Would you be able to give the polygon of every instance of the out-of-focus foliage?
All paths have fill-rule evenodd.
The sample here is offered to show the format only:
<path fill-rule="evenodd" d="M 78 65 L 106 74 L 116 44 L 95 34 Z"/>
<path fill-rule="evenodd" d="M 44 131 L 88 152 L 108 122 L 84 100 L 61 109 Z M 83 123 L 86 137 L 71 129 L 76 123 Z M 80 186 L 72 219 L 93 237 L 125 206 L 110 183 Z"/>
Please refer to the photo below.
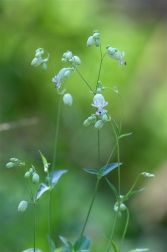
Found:
<path fill-rule="evenodd" d="M 1 207 L 1 251 L 6 252 L 21 251 L 32 246 L 33 241 L 31 220 L 32 216 L 31 205 L 24 214 L 17 213 L 17 207 L 20 201 L 29 199 L 28 186 L 24 178 L 24 171 L 20 168 L 6 169 L 5 165 L 11 157 L 16 157 L 26 162 L 28 169 L 32 163 L 41 175 L 41 182 L 44 181 L 43 166 L 41 162 L 38 150 L 42 151 L 47 158 L 48 162 L 52 162 L 58 96 L 51 79 L 65 65 L 61 61 L 62 55 L 66 50 L 70 50 L 81 58 L 82 63 L 79 70 L 91 86 L 95 88 L 100 61 L 100 56 L 98 48 L 86 47 L 86 41 L 94 29 L 98 29 L 101 36 L 103 53 L 108 44 L 125 52 L 125 58 L 127 66 L 118 67 L 118 62 L 105 57 L 101 75 L 101 80 L 104 86 L 109 87 L 117 86 L 124 100 L 124 112 L 122 133 L 134 132 L 132 135 L 121 140 L 121 150 L 122 194 L 126 193 L 139 172 L 148 171 L 156 174 L 156 179 L 149 181 L 152 185 L 144 184 L 146 189 L 142 192 L 143 200 L 140 197 L 140 207 L 145 214 L 143 219 L 136 213 L 139 208 L 136 202 L 130 202 L 131 216 L 130 225 L 124 247 L 125 251 L 137 247 L 149 247 L 152 252 L 165 251 L 163 239 L 166 231 L 166 225 L 165 182 L 161 183 L 161 178 L 166 176 L 164 167 L 166 163 L 166 111 L 166 80 L 167 53 L 165 39 L 165 1 L 81 1 L 77 0 L 61 1 L 30 1 L 11 1 L 5 0 L 0 2 L 0 39 L 1 45 L 0 52 L 1 122 L 0 126 L 1 132 L 1 189 L 0 193 Z M 81 230 L 95 185 L 94 176 L 84 173 L 83 168 L 96 169 L 97 159 L 97 147 L 96 132 L 93 127 L 83 128 L 83 121 L 95 110 L 91 107 L 92 95 L 79 76 L 75 72 L 67 81 L 66 89 L 73 97 L 74 102 L 72 108 L 62 107 L 59 142 L 56 169 L 69 169 L 68 173 L 64 175 L 55 188 L 54 200 L 53 240 L 60 246 L 59 234 L 73 241 Z M 101 184 L 86 232 L 93 239 L 92 250 L 100 252 L 105 248 L 107 243 L 106 239 L 102 234 L 108 234 L 111 230 L 114 212 L 113 207 L 114 202 L 110 189 L 105 180 Z M 43 196 L 38 205 L 37 234 L 37 246 L 47 252 L 47 195 Z M 43 47 L 50 53 L 55 73 L 49 65 L 47 72 L 42 72 L 40 67 L 34 68 L 30 65 L 37 47 Z M 103 167 L 110 153 L 109 149 L 114 145 L 114 137 L 107 123 L 101 131 L 101 162 Z M 109 104 L 107 108 L 112 117 L 119 122 L 121 113 L 121 101 L 117 95 L 108 88 L 103 93 Z M 117 171 L 113 171 L 107 178 L 117 187 Z M 120 223 L 117 233 L 116 240 L 122 232 L 123 227 Z M 147 187 L 158 189 L 146 195 Z M 150 208 L 144 195 L 151 199 Z M 96 245 L 96 241 L 100 241 L 101 247 Z M 141 179 L 138 187 L 143 187 Z M 116 162 L 116 156 L 114 156 L 112 162 Z M 151 216 L 149 220 L 145 226 L 145 221 Z M 141 207 L 144 200 L 145 208 Z"/>

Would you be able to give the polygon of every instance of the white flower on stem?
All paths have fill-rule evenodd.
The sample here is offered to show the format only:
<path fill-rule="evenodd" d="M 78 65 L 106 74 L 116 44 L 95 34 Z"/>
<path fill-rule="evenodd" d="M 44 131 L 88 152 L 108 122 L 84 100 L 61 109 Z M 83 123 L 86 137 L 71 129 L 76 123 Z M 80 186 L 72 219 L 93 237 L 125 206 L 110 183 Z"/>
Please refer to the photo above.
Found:
<path fill-rule="evenodd" d="M 124 65 L 128 64 L 124 61 L 123 60 L 124 54 L 125 56 L 124 52 L 120 53 L 117 48 L 113 48 L 109 45 L 106 47 L 107 51 L 107 55 L 111 58 L 118 60 L 119 60 L 119 66 Z"/>
<path fill-rule="evenodd" d="M 147 178 L 154 178 L 155 176 L 155 175 L 150 173 L 144 172 L 143 172 L 140 174 Z"/>
<path fill-rule="evenodd" d="M 90 36 L 87 41 L 87 46 L 92 46 L 95 42 L 95 40 L 93 36 Z"/>
<path fill-rule="evenodd" d="M 96 94 L 93 99 L 93 103 L 92 106 L 97 108 L 96 114 L 98 115 L 102 115 L 106 113 L 108 111 L 102 108 L 104 107 L 109 103 L 105 101 L 104 97 L 100 94 Z"/>
<path fill-rule="evenodd" d="M 63 101 L 66 106 L 72 106 L 73 100 L 72 96 L 71 95 L 67 93 L 67 95 L 66 93 L 63 97 Z"/>
<path fill-rule="evenodd" d="M 40 57 L 36 57 L 32 60 L 31 65 L 35 67 L 36 67 L 42 63 L 42 58 Z"/>
<path fill-rule="evenodd" d="M 60 88 L 61 86 L 62 81 L 63 81 L 70 76 L 71 72 L 70 72 L 69 68 L 62 68 L 57 75 L 58 76 L 56 76 L 52 78 L 52 82 L 56 82 L 57 84 L 56 83 L 56 88 Z"/>

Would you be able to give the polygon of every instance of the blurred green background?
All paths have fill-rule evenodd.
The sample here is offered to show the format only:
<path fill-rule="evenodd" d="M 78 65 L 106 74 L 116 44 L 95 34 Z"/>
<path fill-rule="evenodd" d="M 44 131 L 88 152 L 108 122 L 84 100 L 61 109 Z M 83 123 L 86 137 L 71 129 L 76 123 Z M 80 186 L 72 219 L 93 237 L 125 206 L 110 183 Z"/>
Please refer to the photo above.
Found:
<path fill-rule="evenodd" d="M 95 29 L 99 30 L 101 38 L 103 53 L 108 44 L 125 52 L 125 58 L 127 66 L 118 67 L 118 62 L 106 57 L 104 61 L 101 76 L 101 80 L 104 86 L 111 87 L 116 86 L 124 99 L 124 113 L 122 133 L 133 132 L 131 136 L 120 141 L 121 157 L 121 193 L 125 195 L 140 172 L 147 171 L 156 175 L 154 180 L 141 179 L 135 189 L 144 187 L 145 191 L 133 198 L 127 203 L 131 214 L 130 223 L 124 245 L 124 251 L 139 247 L 149 247 L 151 252 L 166 252 L 165 237 L 167 230 L 167 166 L 166 147 L 167 134 L 166 121 L 167 104 L 166 71 L 167 67 L 166 30 L 166 6 L 165 1 L 122 0 L 116 1 L 68 0 L 56 1 L 28 0 L 16 1 L 0 0 L 0 40 L 1 44 L 0 53 L 1 121 L 0 128 L 1 132 L 0 197 L 1 222 L 0 229 L 1 238 L 0 251 L 5 252 L 17 252 L 33 246 L 33 221 L 32 206 L 30 205 L 25 213 L 21 214 L 17 212 L 17 206 L 21 200 L 29 200 L 28 184 L 24 177 L 24 172 L 22 168 L 6 169 L 5 165 L 12 156 L 25 161 L 28 169 L 33 164 L 40 175 L 40 182 L 44 181 L 45 175 L 38 151 L 40 149 L 50 163 L 52 161 L 58 98 L 54 85 L 51 80 L 54 75 L 50 66 L 46 72 L 42 72 L 40 67 L 33 68 L 30 64 L 38 47 L 45 48 L 50 54 L 56 74 L 65 65 L 61 61 L 62 55 L 66 50 L 70 50 L 81 58 L 82 63 L 79 70 L 91 86 L 95 87 L 99 67 L 100 57 L 98 48 L 85 46 L 87 39 Z M 74 101 L 72 108 L 62 107 L 59 141 L 56 165 L 56 169 L 68 169 L 68 173 L 62 176 L 54 191 L 53 218 L 52 237 L 58 247 L 62 245 L 58 235 L 66 237 L 73 242 L 80 234 L 92 196 L 95 184 L 95 177 L 85 173 L 82 168 L 97 169 L 97 133 L 93 127 L 83 128 L 83 121 L 94 111 L 91 106 L 92 96 L 86 86 L 76 72 L 68 79 L 66 87 L 68 92 L 72 94 Z M 106 251 L 107 241 L 103 234 L 110 235 L 114 216 L 113 206 L 115 200 L 105 180 L 102 180 L 85 233 L 92 238 L 92 251 L 99 252 Z M 48 252 L 47 234 L 47 204 L 48 198 L 46 192 L 41 199 L 37 207 L 37 247 Z M 101 163 L 104 165 L 114 144 L 114 137 L 107 123 L 101 131 Z M 107 88 L 103 93 L 109 104 L 107 108 L 112 117 L 119 122 L 121 110 L 121 102 L 118 96 Z M 114 240 L 120 241 L 125 219 L 124 214 L 117 228 Z M 117 187 L 117 171 L 113 171 L 107 178 Z M 116 162 L 116 156 L 113 156 L 112 162 Z"/>

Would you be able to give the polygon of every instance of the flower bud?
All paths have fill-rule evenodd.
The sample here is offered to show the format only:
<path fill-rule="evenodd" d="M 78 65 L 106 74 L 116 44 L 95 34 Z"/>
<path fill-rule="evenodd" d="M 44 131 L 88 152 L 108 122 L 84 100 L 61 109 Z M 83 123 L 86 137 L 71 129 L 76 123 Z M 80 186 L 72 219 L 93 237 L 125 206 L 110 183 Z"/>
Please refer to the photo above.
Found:
<path fill-rule="evenodd" d="M 146 173 L 148 172 L 144 172 L 140 174 L 143 175 L 145 177 L 150 178 L 154 178 L 156 176 L 154 174 Z"/>
<path fill-rule="evenodd" d="M 83 126 L 87 127 L 91 124 L 91 120 L 87 119 L 83 122 Z"/>
<path fill-rule="evenodd" d="M 34 171 L 32 167 L 29 169 L 30 174 L 31 173 L 33 173 L 33 171 Z"/>
<path fill-rule="evenodd" d="M 119 211 L 124 211 L 126 208 L 125 204 L 121 203 L 119 207 Z"/>
<path fill-rule="evenodd" d="M 100 35 L 98 32 L 94 32 L 93 35 L 94 40 L 95 39 L 99 39 L 99 35 Z"/>
<path fill-rule="evenodd" d="M 95 42 L 94 38 L 92 37 L 94 36 L 90 36 L 87 41 L 87 46 L 92 46 Z"/>
<path fill-rule="evenodd" d="M 32 180 L 33 183 L 38 183 L 39 181 L 39 175 L 37 173 L 33 173 Z"/>
<path fill-rule="evenodd" d="M 73 58 L 72 58 L 74 63 L 78 65 L 82 64 L 81 63 L 81 61 L 79 57 L 77 56 L 73 56 Z"/>
<path fill-rule="evenodd" d="M 29 178 L 31 174 L 29 171 L 27 171 L 24 176 L 25 178 Z"/>
<path fill-rule="evenodd" d="M 42 58 L 40 57 L 37 58 L 36 56 L 32 61 L 31 64 L 32 66 L 36 67 L 42 63 Z"/>
<path fill-rule="evenodd" d="M 64 74 L 64 77 L 67 78 L 71 75 L 71 71 L 70 70 L 66 70 Z"/>
<path fill-rule="evenodd" d="M 100 130 L 103 126 L 103 121 L 102 120 L 98 120 L 95 124 L 94 126 L 96 130 L 97 129 Z"/>
<path fill-rule="evenodd" d="M 69 94 L 65 94 L 63 97 L 63 101 L 65 105 L 70 106 L 72 106 L 73 100 L 72 96 Z"/>
<path fill-rule="evenodd" d="M 42 63 L 42 70 L 45 71 L 47 70 L 47 64 L 46 63 Z"/>
<path fill-rule="evenodd" d="M 100 40 L 98 39 L 96 39 L 95 42 L 96 47 L 99 47 L 100 45 Z"/>
<path fill-rule="evenodd" d="M 67 59 L 68 60 L 70 60 L 71 59 L 73 55 L 71 51 L 67 51 L 64 55 L 63 53 L 63 57 Z"/>
<path fill-rule="evenodd" d="M 107 114 L 103 114 L 102 116 L 102 120 L 103 122 L 107 122 L 108 121 L 108 117 Z"/>
<path fill-rule="evenodd" d="M 12 162 L 10 162 L 6 164 L 6 168 L 11 168 L 15 166 L 16 165 Z"/>
<path fill-rule="evenodd" d="M 16 158 L 11 158 L 10 161 L 14 162 L 18 162 L 19 160 Z"/>
<path fill-rule="evenodd" d="M 25 211 L 28 205 L 29 204 L 25 201 L 21 201 L 19 204 L 18 209 L 18 211 L 23 212 Z"/>

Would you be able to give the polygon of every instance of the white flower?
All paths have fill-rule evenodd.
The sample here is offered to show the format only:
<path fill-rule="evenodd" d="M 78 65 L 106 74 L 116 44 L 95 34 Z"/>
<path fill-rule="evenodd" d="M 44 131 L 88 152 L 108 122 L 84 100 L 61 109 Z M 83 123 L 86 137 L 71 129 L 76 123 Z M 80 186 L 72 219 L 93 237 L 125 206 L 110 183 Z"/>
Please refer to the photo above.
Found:
<path fill-rule="evenodd" d="M 42 63 L 42 58 L 40 57 L 36 57 L 32 60 L 31 65 L 35 67 L 36 67 Z"/>
<path fill-rule="evenodd" d="M 118 60 L 119 60 L 119 66 L 124 65 L 122 64 L 126 65 L 126 62 L 123 61 L 123 58 L 125 54 L 123 53 L 125 52 L 120 53 L 117 48 L 113 48 L 109 45 L 106 47 L 107 51 L 107 55 L 111 58 Z"/>
<path fill-rule="evenodd" d="M 103 107 L 104 107 L 109 103 L 105 101 L 104 97 L 100 94 L 96 94 L 93 99 L 93 104 L 91 105 L 97 108 L 97 110 L 96 114 L 98 115 L 102 115 L 106 113 L 107 111 L 108 110 L 104 110 Z"/>
<path fill-rule="evenodd" d="M 29 204 L 25 201 L 21 201 L 19 204 L 18 209 L 18 211 L 23 212 L 25 211 L 28 205 Z"/>
<path fill-rule="evenodd" d="M 103 123 L 104 124 L 102 120 L 98 120 L 95 124 L 94 126 L 96 130 L 97 129 L 99 130 L 103 127 Z"/>

